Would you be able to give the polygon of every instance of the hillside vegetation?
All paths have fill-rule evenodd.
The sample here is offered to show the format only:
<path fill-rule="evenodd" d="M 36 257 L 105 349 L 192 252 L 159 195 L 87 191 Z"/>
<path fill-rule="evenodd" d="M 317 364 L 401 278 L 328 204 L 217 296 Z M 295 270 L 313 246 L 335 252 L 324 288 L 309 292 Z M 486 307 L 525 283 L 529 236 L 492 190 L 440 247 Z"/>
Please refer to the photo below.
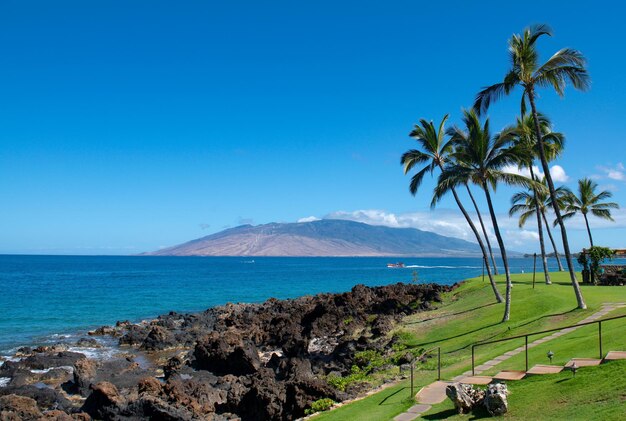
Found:
<path fill-rule="evenodd" d="M 626 288 L 616 287 L 581 286 L 589 309 L 579 310 L 566 272 L 552 273 L 553 285 L 538 283 L 532 289 L 532 274 L 513 275 L 514 280 L 511 321 L 500 324 L 502 304 L 495 304 L 488 282 L 478 278 L 469 280 L 448 295 L 438 309 L 405 318 L 395 332 L 409 348 L 427 349 L 440 346 L 442 354 L 442 379 L 449 379 L 471 368 L 471 343 L 499 339 L 573 324 L 598 311 L 604 302 L 626 302 Z M 578 408 L 591 416 L 586 419 L 612 419 L 617 414 L 623 414 L 626 395 L 623 383 L 616 380 L 626 375 L 626 366 L 621 362 L 613 362 L 600 367 L 581 369 L 574 380 L 568 371 L 556 376 L 526 379 L 518 383 L 509 382 L 512 390 L 510 412 L 506 417 L 523 418 L 526 413 L 533 413 L 537 416 L 525 419 L 568 419 L 567 414 L 575 414 Z M 383 420 L 392 418 L 412 405 L 408 379 L 372 396 L 318 416 L 315 420 Z M 553 364 L 563 364 L 573 357 L 599 357 L 597 325 L 582 328 L 532 349 L 529 353 L 529 366 L 549 363 L 546 353 L 551 349 L 555 354 Z M 602 329 L 604 354 L 610 350 L 626 350 L 625 319 L 603 323 Z M 476 365 L 523 345 L 523 338 L 476 348 Z M 436 380 L 436 360 L 432 358 L 419 366 L 415 378 L 416 390 Z M 450 404 L 444 402 L 423 415 L 423 419 L 443 419 L 453 415 Z M 497 369 L 524 369 L 524 353 L 497 365 Z M 557 410 L 561 405 L 552 401 L 564 400 L 567 395 L 567 412 Z M 611 312 L 606 317 L 626 314 L 626 307 Z M 596 381 L 598 377 L 615 375 L 614 381 Z M 554 410 L 542 411 L 541 406 L 550 406 Z M 529 340 L 540 339 L 540 334 Z M 500 286 L 504 277 L 499 277 Z"/>

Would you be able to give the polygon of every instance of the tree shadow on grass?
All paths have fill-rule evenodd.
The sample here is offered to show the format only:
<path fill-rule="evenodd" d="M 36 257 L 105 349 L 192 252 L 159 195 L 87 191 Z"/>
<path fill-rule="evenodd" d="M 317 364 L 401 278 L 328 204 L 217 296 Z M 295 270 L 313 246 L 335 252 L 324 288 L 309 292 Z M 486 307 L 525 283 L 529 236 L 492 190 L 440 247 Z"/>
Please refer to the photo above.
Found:
<path fill-rule="evenodd" d="M 409 389 L 409 387 L 403 387 L 388 395 L 381 400 L 378 404 L 379 406 L 388 405 L 395 405 L 399 403 L 400 402 L 387 402 L 389 399 L 399 394 L 400 393 Z M 407 397 L 408 400 L 411 397 Z"/>
<path fill-rule="evenodd" d="M 465 336 L 486 329 L 499 325 L 500 325 L 499 321 L 498 323 L 494 323 L 469 331 L 456 335 L 447 337 L 447 338 L 438 339 L 433 341 L 425 342 L 420 343 L 415 345 L 416 347 L 421 346 L 442 342 L 453 339 Z"/>
<path fill-rule="evenodd" d="M 469 331 L 453 336 L 433 341 L 416 344 L 415 346 L 422 346 L 445 341 L 468 335 L 482 330 L 501 325 L 502 323 L 498 322 Z M 574 308 L 569 311 L 544 315 L 528 321 L 514 327 L 516 329 L 532 324 L 542 319 L 566 315 L 579 309 Z M 507 329 L 496 333 L 477 342 L 485 342 L 496 338 L 511 330 L 511 326 L 507 326 Z M 453 350 L 447 351 L 446 354 L 453 353 L 470 347 L 474 343 L 470 343 Z"/>
<path fill-rule="evenodd" d="M 457 409 L 448 409 L 432 414 L 422 415 L 421 418 L 428 420 L 443 420 L 458 415 Z M 483 406 L 479 406 L 470 413 L 466 415 L 468 420 L 476 420 L 488 418 L 493 418 L 487 411 Z"/>
<path fill-rule="evenodd" d="M 439 316 L 421 320 L 412 322 L 408 322 L 406 323 L 407 325 L 424 323 L 425 322 L 441 319 L 468 313 L 474 311 L 484 308 L 492 306 L 498 304 L 496 303 L 491 303 L 476 307 L 466 310 L 454 313 L 444 314 Z"/>

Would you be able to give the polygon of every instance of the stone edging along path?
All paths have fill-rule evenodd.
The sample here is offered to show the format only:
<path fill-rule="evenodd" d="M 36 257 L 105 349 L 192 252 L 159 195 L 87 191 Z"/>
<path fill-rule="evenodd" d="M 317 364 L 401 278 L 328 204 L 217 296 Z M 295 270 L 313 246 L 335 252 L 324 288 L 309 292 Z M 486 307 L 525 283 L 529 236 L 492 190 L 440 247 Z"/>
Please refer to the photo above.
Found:
<path fill-rule="evenodd" d="M 485 376 L 478 376 L 483 372 L 490 369 L 504 361 L 524 351 L 526 346 L 522 346 L 492 359 L 476 367 L 475 372 L 476 376 L 472 376 L 472 371 L 467 371 L 460 375 L 453 378 L 453 381 L 437 381 L 429 385 L 424 387 L 417 393 L 416 398 L 417 404 L 408 409 L 407 411 L 395 417 L 393 421 L 412 421 L 428 410 L 435 404 L 441 403 L 446 399 L 446 395 L 445 391 L 447 386 L 455 382 L 462 382 L 465 380 L 472 380 L 471 383 L 476 384 L 488 384 L 493 378 Z M 626 303 L 604 303 L 599 311 L 591 315 L 576 324 L 595 321 L 610 312 L 618 308 L 626 307 Z M 550 335 L 536 340 L 528 344 L 529 349 L 579 329 L 581 325 L 557 331 Z M 510 372 L 512 377 L 510 377 L 511 380 L 520 379 L 525 376 L 526 372 Z"/>

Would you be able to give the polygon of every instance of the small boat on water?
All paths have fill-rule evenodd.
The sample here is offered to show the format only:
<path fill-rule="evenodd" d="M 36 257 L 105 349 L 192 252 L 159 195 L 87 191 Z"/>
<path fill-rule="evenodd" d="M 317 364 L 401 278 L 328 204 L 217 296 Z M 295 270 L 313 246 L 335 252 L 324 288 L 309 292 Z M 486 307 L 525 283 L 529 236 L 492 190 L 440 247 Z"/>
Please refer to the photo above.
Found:
<path fill-rule="evenodd" d="M 388 263 L 387 266 L 389 268 L 404 268 L 405 266 L 405 264 L 401 262 L 396 262 L 398 263 Z"/>

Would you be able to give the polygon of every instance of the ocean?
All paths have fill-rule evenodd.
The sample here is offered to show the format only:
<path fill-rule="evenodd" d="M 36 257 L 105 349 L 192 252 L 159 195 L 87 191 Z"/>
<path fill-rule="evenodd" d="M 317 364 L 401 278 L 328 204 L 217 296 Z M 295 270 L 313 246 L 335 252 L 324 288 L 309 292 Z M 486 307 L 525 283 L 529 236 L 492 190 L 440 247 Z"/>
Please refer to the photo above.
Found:
<path fill-rule="evenodd" d="M 334 258 L 236 257 L 155 257 L 133 256 L 46 256 L 0 255 L 0 355 L 9 353 L 18 346 L 43 344 L 74 337 L 98 326 L 114 324 L 118 320 L 138 321 L 171 311 L 182 312 L 199 311 L 229 302 L 260 302 L 272 297 L 282 299 L 327 292 L 341 292 L 350 290 L 356 284 L 375 286 L 401 282 L 411 282 L 416 271 L 420 283 L 452 284 L 482 274 L 482 260 L 478 258 Z M 510 262 L 513 273 L 532 272 L 533 258 L 514 258 Z M 387 268 L 387 263 L 402 261 L 407 267 L 395 269 Z M 557 270 L 556 261 L 550 258 L 550 270 Z"/>

